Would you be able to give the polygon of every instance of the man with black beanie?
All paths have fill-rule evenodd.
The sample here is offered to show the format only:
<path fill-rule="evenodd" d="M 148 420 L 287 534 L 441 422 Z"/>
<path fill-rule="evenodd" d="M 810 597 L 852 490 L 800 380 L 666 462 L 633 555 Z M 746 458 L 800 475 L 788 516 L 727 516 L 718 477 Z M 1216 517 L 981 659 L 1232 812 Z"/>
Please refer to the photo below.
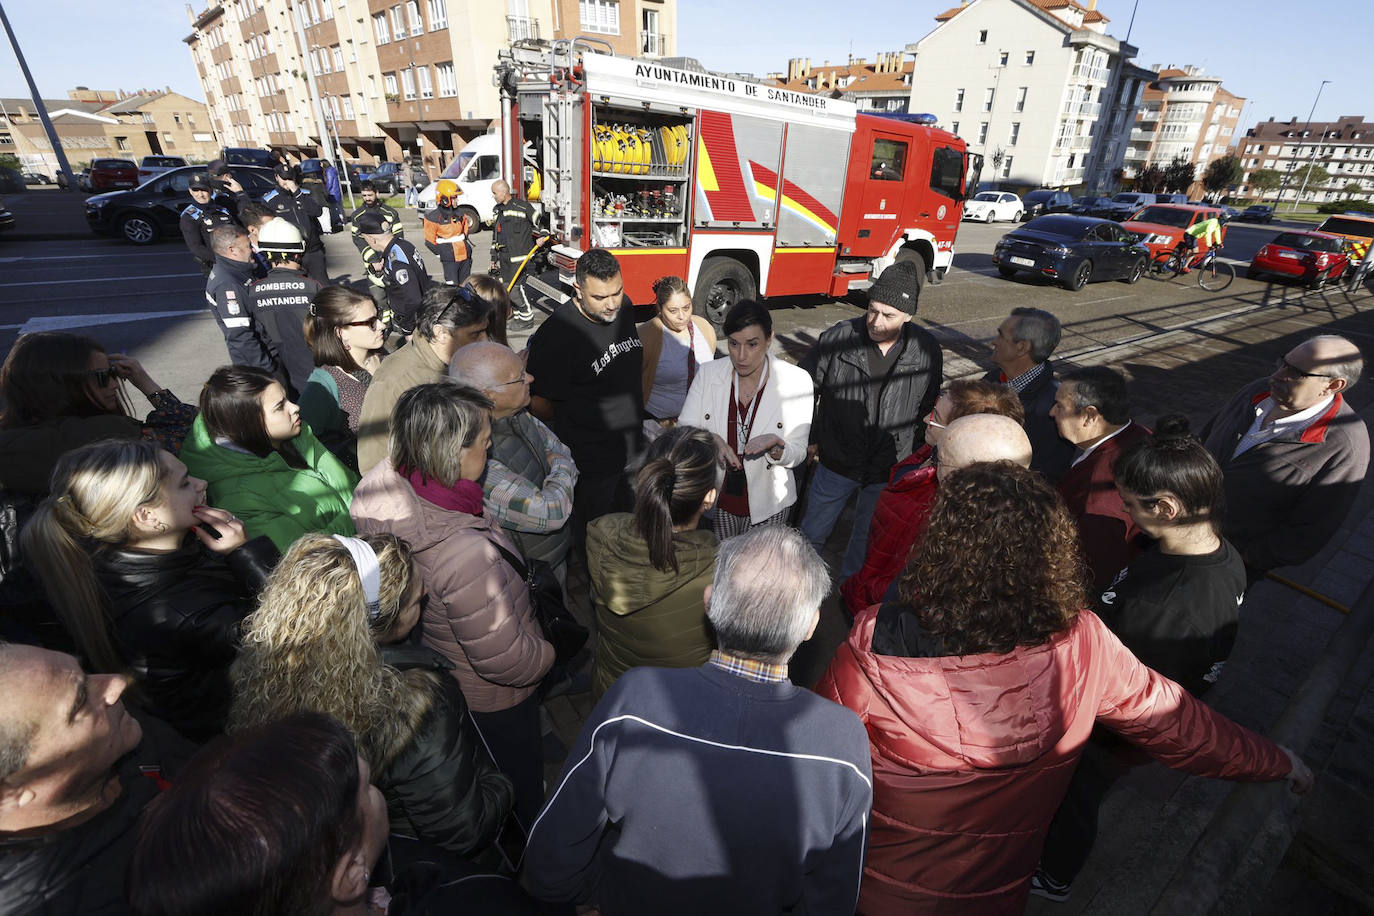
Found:
<path fill-rule="evenodd" d="M 872 513 L 893 465 L 909 456 L 924 440 L 925 420 L 933 407 L 942 381 L 942 351 L 933 336 L 913 323 L 920 291 L 920 278 L 914 261 L 898 261 L 886 269 L 870 288 L 867 315 L 843 321 L 826 330 L 799 365 L 811 374 L 817 399 L 811 430 L 812 448 L 819 460 L 812 474 L 801 530 L 818 552 L 822 550 L 847 502 L 858 492 L 853 528 L 838 572 L 841 580 L 855 574 L 863 564 Z"/>

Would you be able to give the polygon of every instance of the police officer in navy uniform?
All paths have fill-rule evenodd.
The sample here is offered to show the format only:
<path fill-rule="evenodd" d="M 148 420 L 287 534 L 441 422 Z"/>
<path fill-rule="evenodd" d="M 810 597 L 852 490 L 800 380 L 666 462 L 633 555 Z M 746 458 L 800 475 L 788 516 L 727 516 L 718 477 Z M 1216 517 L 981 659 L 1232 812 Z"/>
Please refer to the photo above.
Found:
<path fill-rule="evenodd" d="M 431 280 L 416 249 L 408 241 L 391 234 L 379 212 L 366 212 L 358 216 L 355 224 L 361 237 L 369 247 L 381 254 L 376 267 L 369 269 L 380 277 L 386 291 L 388 308 L 380 313 L 394 332 L 407 336 L 414 331 L 416 314 L 424 294 L 431 284 Z"/>
<path fill-rule="evenodd" d="M 191 177 L 188 187 L 192 203 L 182 211 L 179 221 L 180 231 L 190 251 L 207 278 L 214 264 L 215 257 L 210 244 L 211 233 L 217 228 L 236 224 L 236 220 L 231 210 L 214 198 L 214 184 L 208 174 L 196 173 Z"/>
<path fill-rule="evenodd" d="M 298 399 L 315 367 L 314 358 L 305 336 L 304 323 L 315 295 L 322 289 L 322 285 L 303 273 L 300 262 L 304 252 L 304 240 L 296 226 L 277 216 L 264 224 L 258 232 L 258 250 L 270 263 L 271 269 L 265 276 L 252 282 L 247 288 L 247 300 L 250 312 L 260 330 L 274 347 L 287 383 L 288 393 L 292 400 Z"/>
<path fill-rule="evenodd" d="M 508 287 L 513 313 L 512 319 L 507 325 L 508 330 L 521 330 L 532 325 L 533 312 L 524 287 L 530 267 L 525 261 L 536 244 L 535 213 L 529 201 L 513 197 L 509 184 L 503 180 L 496 180 L 491 187 L 496 201 L 492 251 L 497 259 L 502 280 Z"/>
<path fill-rule="evenodd" d="M 214 265 L 207 279 L 206 301 L 223 334 L 230 360 L 233 364 L 261 368 L 274 373 L 278 373 L 280 362 L 273 343 L 257 323 L 248 301 L 248 285 L 252 278 L 254 265 L 252 248 L 247 231 L 237 224 L 217 228 L 211 236 L 211 246 L 216 256 Z"/>
<path fill-rule="evenodd" d="M 279 165 L 273 169 L 278 187 L 263 196 L 262 202 L 278 216 L 292 223 L 300 231 L 305 242 L 305 250 L 301 262 L 306 274 L 321 284 L 328 284 L 324 246 L 318 221 L 324 209 L 311 193 L 301 187 L 299 170 L 296 166 Z"/>

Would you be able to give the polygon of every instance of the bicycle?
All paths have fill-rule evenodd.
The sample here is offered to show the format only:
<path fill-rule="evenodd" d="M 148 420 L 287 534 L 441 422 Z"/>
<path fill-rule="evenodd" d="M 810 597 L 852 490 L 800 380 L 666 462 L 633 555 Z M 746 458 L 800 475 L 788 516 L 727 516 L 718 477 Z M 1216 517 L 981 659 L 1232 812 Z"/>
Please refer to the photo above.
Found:
<path fill-rule="evenodd" d="M 1150 263 L 1150 274 L 1157 279 L 1171 279 L 1183 273 L 1187 267 L 1195 272 L 1198 286 L 1206 291 L 1220 291 L 1228 287 L 1236 277 L 1233 265 L 1219 260 L 1218 254 L 1222 248 L 1218 244 L 1200 255 L 1195 256 L 1191 250 L 1185 252 L 1177 248 L 1161 252 Z"/>

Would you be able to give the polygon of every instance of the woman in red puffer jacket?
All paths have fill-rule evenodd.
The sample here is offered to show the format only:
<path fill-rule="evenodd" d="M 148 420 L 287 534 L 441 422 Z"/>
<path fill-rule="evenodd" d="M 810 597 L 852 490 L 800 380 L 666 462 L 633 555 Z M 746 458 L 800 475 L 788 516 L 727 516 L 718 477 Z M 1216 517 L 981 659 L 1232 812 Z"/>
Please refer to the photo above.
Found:
<path fill-rule="evenodd" d="M 893 467 L 889 483 L 881 493 L 870 524 L 865 561 L 861 569 L 842 584 L 841 590 L 847 612 L 851 619 L 868 606 L 879 603 L 905 567 L 913 546 L 924 530 L 936 495 L 936 465 L 934 451 L 938 447 L 944 428 L 961 417 L 973 414 L 996 414 L 1009 417 L 1024 426 L 1024 409 L 1016 392 L 1007 385 L 984 381 L 954 381 L 941 393 L 926 419 L 925 443 L 910 456 Z"/>
<path fill-rule="evenodd" d="M 1293 753 L 1227 720 L 1174 683 L 1141 664 L 1085 605 L 1084 581 L 1074 524 L 1055 491 L 1038 474 L 1007 462 L 972 464 L 945 477 L 918 558 L 902 579 L 903 601 L 867 608 L 859 617 L 816 690 L 858 713 L 868 731 L 873 762 L 873 813 L 858 911 L 868 916 L 921 913 L 996 914 L 1022 912 L 1047 829 L 1096 721 L 1141 746 L 1166 765 L 1195 774 L 1243 781 L 1291 780 L 1296 792 L 1310 788 L 1312 774 Z"/>

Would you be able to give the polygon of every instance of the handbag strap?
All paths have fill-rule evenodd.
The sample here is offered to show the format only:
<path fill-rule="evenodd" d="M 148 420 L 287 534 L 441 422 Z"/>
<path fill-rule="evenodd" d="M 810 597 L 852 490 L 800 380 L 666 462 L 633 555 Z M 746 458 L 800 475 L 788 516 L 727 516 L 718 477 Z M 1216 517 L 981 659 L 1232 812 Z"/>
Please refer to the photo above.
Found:
<path fill-rule="evenodd" d="M 500 552 L 504 559 L 513 569 L 523 581 L 529 582 L 531 577 L 530 570 L 523 561 L 518 557 L 495 540 L 489 539 L 489 542 Z"/>

